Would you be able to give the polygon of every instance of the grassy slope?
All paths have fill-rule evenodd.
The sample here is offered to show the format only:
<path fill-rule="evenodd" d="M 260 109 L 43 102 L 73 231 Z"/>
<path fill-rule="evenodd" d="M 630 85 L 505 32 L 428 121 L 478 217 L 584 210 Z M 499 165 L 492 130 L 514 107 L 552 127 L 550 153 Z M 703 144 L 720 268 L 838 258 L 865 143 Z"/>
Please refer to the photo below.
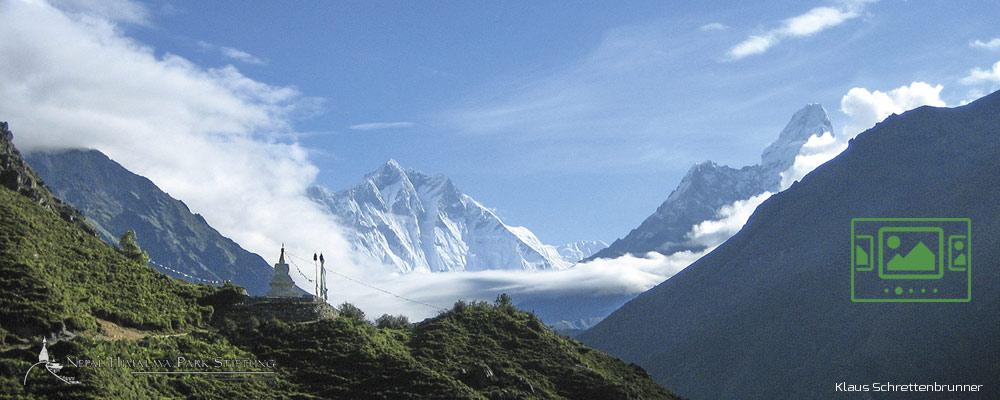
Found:
<path fill-rule="evenodd" d="M 668 398 L 672 395 L 651 381 L 645 371 L 551 333 L 535 316 L 504 306 L 458 304 L 456 309 L 415 327 L 399 330 L 377 328 L 367 323 L 346 318 L 297 325 L 268 321 L 255 329 L 218 330 L 210 324 L 213 308 L 197 304 L 199 299 L 214 292 L 214 288 L 189 284 L 168 278 L 148 267 L 134 264 L 94 236 L 42 208 L 25 196 L 0 187 L 0 398 L 391 398 L 452 398 L 459 399 L 572 398 L 641 399 Z M 98 360 L 112 357 L 143 359 L 215 358 L 276 360 L 278 367 L 275 381 L 228 382 L 197 376 L 150 376 L 130 374 L 127 368 L 66 368 L 62 373 L 79 377 L 81 385 L 65 385 L 46 373 L 34 371 L 27 386 L 20 384 L 24 373 L 37 358 L 40 337 L 65 330 L 77 335 L 50 345 L 50 354 L 66 366 L 66 357 Z M 102 339 L 97 317 L 143 333 L 141 341 Z"/>
<path fill-rule="evenodd" d="M 49 213 L 39 212 L 38 207 L 28 199 L 4 188 L 0 193 L 0 261 L 0 289 L 5 294 L 0 300 L 0 320 L 7 331 L 16 330 L 22 337 L 60 330 L 62 324 L 72 330 L 95 328 L 94 315 L 125 326 L 151 330 L 175 330 L 199 325 L 211 313 L 211 309 L 197 306 L 196 299 L 212 291 L 209 287 L 183 284 L 160 274 L 151 268 L 130 262 L 95 236 L 86 233 Z"/>
<path fill-rule="evenodd" d="M 409 342 L 416 358 L 435 369 L 458 377 L 471 386 L 476 387 L 491 398 L 537 398 L 556 399 L 561 398 L 640 399 L 673 398 L 672 394 L 652 382 L 647 373 L 640 368 L 584 346 L 578 342 L 555 334 L 534 315 L 520 311 L 511 306 L 493 306 L 481 303 L 466 305 L 459 303 L 452 311 L 425 322 L 415 328 Z M 484 371 L 492 371 L 493 379 L 483 379 Z"/>
<path fill-rule="evenodd" d="M 163 378 L 134 377 L 121 369 L 93 368 L 73 371 L 84 384 L 77 386 L 64 385 L 45 373 L 32 373 L 31 384 L 24 386 L 21 382 L 24 373 L 37 358 L 39 337 L 65 329 L 80 335 L 72 340 L 63 340 L 50 347 L 50 354 L 66 365 L 65 357 L 100 359 L 110 356 L 150 358 L 179 354 L 201 355 L 210 358 L 220 355 L 247 355 L 217 336 L 167 336 L 205 326 L 213 309 L 197 305 L 197 299 L 215 289 L 188 284 L 173 280 L 148 267 L 132 263 L 96 237 L 44 210 L 29 199 L 5 188 L 0 188 L 0 338 L 0 397 L 53 398 L 132 398 L 185 397 L 184 388 L 189 387 L 218 395 L 242 393 L 249 389 L 229 383 L 209 382 L 198 377 L 175 379 L 168 383 Z M 127 327 L 149 331 L 152 335 L 140 342 L 94 340 L 98 332 L 96 316 Z"/>
<path fill-rule="evenodd" d="M 324 398 L 378 398 L 401 399 L 441 398 L 458 399 L 666 399 L 675 397 L 652 381 L 642 369 L 586 347 L 573 340 L 555 334 L 536 317 L 509 306 L 459 303 L 453 310 L 408 329 L 380 329 L 366 323 L 346 318 L 307 324 L 264 323 L 259 329 L 237 332 L 232 339 L 234 343 L 264 358 L 273 359 L 288 372 L 287 379 L 295 387 Z"/>

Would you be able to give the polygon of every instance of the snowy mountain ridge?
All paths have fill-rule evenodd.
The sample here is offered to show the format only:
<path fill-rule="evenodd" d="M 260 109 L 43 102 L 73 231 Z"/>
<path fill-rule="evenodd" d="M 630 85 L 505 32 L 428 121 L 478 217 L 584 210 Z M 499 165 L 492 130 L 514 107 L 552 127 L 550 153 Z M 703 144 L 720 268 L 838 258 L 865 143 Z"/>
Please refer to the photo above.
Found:
<path fill-rule="evenodd" d="M 710 161 L 699 163 L 691 167 L 679 184 L 657 210 L 626 236 L 613 242 L 609 247 L 595 254 L 590 258 L 615 258 L 629 253 L 639 255 L 653 251 L 669 255 L 679 251 L 702 251 L 706 246 L 690 241 L 688 235 L 694 225 L 715 218 L 722 207 L 769 191 L 775 193 L 781 189 L 781 174 L 792 166 L 803 145 L 814 135 L 820 135 L 826 132 L 833 134 L 833 128 L 826 112 L 820 104 L 808 104 L 794 114 L 777 139 L 765 148 L 761 156 L 761 163 L 737 169 Z"/>
<path fill-rule="evenodd" d="M 580 257 L 567 262 L 556 247 L 544 244 L 527 228 L 507 225 L 493 212 L 462 192 L 445 176 L 439 174 L 431 176 L 412 169 L 404 169 L 396 160 L 390 160 L 379 169 L 366 175 L 362 182 L 346 190 L 332 193 L 317 185 L 308 190 L 309 197 L 335 216 L 349 229 L 348 238 L 355 250 L 396 268 L 401 272 L 479 271 L 501 269 L 536 270 L 555 270 L 569 268 Z M 577 247 L 577 253 L 567 249 L 571 259 L 585 252 Z"/>
<path fill-rule="evenodd" d="M 574 263 L 589 257 L 601 250 L 609 246 L 606 242 L 599 240 L 585 240 L 576 242 L 564 244 L 556 247 L 558 252 L 564 260 Z"/>

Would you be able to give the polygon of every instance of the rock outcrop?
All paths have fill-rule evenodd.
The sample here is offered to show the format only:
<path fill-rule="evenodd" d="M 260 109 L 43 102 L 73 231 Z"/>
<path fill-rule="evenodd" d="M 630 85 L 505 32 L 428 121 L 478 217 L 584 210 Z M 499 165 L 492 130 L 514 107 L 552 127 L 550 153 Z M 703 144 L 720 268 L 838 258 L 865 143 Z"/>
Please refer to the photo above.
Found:
<path fill-rule="evenodd" d="M 82 213 L 55 197 L 36 173 L 29 168 L 28 164 L 13 144 L 13 133 L 9 130 L 7 122 L 0 122 L 0 185 L 29 198 L 36 203 L 67 221 L 76 224 L 89 233 L 96 235 L 96 230 L 87 223 Z"/>

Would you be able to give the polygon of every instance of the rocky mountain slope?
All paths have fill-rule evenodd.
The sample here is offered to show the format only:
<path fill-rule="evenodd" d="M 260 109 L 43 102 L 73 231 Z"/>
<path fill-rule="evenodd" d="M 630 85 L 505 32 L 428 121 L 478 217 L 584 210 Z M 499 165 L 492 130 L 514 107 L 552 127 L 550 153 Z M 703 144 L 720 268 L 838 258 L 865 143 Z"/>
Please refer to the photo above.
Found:
<path fill-rule="evenodd" d="M 394 160 L 390 160 L 378 170 L 368 174 L 360 184 L 341 192 L 331 193 L 320 187 L 314 187 L 309 190 L 309 196 L 338 218 L 350 230 L 349 238 L 356 250 L 386 264 L 395 266 L 400 272 L 421 271 L 437 272 L 446 271 L 476 271 L 496 269 L 541 270 L 566 269 L 573 263 L 564 260 L 555 247 L 543 244 L 528 228 L 505 225 L 493 212 L 462 192 L 448 179 L 442 175 L 429 176 L 413 169 L 405 169 Z"/>
<path fill-rule="evenodd" d="M 857 393 L 835 393 L 836 384 L 862 385 L 877 382 L 932 384 L 982 384 L 985 397 L 1000 392 L 996 377 L 1000 375 L 1000 316 L 1000 274 L 996 274 L 995 260 L 1000 259 L 1000 116 L 1000 91 L 964 106 L 951 109 L 923 107 L 889 118 L 855 138 L 843 153 L 760 205 L 741 231 L 715 250 L 665 282 L 635 298 L 580 337 L 583 342 L 648 368 L 657 381 L 690 398 L 857 398 Z M 971 301 L 955 303 L 852 303 L 852 219 L 862 217 L 887 218 L 971 218 Z M 967 288 L 950 269 L 942 279 L 885 280 L 878 296 L 910 298 L 909 288 L 933 293 L 932 289 Z M 955 398 L 961 393 L 924 393 L 916 397 Z M 873 398 L 890 397 L 893 393 L 865 393 Z"/>
<path fill-rule="evenodd" d="M 780 189 L 781 173 L 791 167 L 797 154 L 810 136 L 832 131 L 832 126 L 823 107 L 818 104 L 809 104 L 795 113 L 777 139 L 763 151 L 760 164 L 736 169 L 709 161 L 694 165 L 685 175 L 678 186 L 658 208 L 655 212 L 623 238 L 616 240 L 607 248 L 589 258 L 614 258 L 628 253 L 639 255 L 652 251 L 668 254 L 683 250 L 699 251 L 706 247 L 702 244 L 692 242 L 686 237 L 694 225 L 714 218 L 721 207 L 758 195 L 766 191 L 775 192 Z"/>
<path fill-rule="evenodd" d="M 117 245 L 119 236 L 127 230 L 135 230 L 138 244 L 146 250 L 161 272 L 180 279 L 223 281 L 228 280 L 246 288 L 252 295 L 264 295 L 268 290 L 273 270 L 260 256 L 247 251 L 215 230 L 200 215 L 192 213 L 185 204 L 161 190 L 147 178 L 134 174 L 96 150 L 68 150 L 70 151 L 30 153 L 26 155 L 27 160 L 57 196 L 83 212 L 105 241 Z M 166 266 L 198 279 L 175 273 L 159 266 Z"/>
<path fill-rule="evenodd" d="M 73 223 L 90 234 L 96 234 L 95 230 L 87 223 L 83 214 L 54 195 L 46 187 L 41 178 L 33 169 L 29 168 L 27 162 L 13 144 L 13 135 L 6 122 L 0 122 L 0 185 L 27 197 L 50 212 L 69 222 Z"/>

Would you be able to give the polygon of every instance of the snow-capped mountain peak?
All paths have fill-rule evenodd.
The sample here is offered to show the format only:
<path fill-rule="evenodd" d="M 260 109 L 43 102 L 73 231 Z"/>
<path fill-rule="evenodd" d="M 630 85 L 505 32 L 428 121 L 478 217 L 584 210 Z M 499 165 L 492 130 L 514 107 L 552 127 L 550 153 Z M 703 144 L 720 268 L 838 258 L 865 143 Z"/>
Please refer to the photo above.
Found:
<path fill-rule="evenodd" d="M 767 146 L 762 153 L 761 164 L 743 167 L 738 169 L 708 161 L 693 165 L 676 188 L 655 212 L 623 238 L 617 240 L 607 248 L 596 253 L 592 258 L 614 258 L 628 253 L 641 254 L 652 251 L 668 254 L 685 250 L 699 250 L 705 248 L 703 244 L 691 242 L 687 235 L 695 224 L 715 218 L 722 207 L 739 200 L 745 200 L 767 191 L 774 193 L 780 190 L 781 174 L 794 164 L 795 158 L 811 136 L 833 131 L 831 123 L 823 107 L 818 104 L 808 104 L 795 113 L 774 142 Z"/>
<path fill-rule="evenodd" d="M 599 240 L 585 240 L 561 245 L 556 247 L 557 250 L 564 260 L 572 262 L 576 262 L 587 258 L 601 250 L 609 246 L 606 242 Z"/>
<path fill-rule="evenodd" d="M 820 135 L 826 132 L 833 134 L 832 125 L 825 110 L 822 105 L 813 103 L 807 105 L 795 113 L 779 135 L 778 139 L 773 142 L 762 152 L 761 165 L 764 169 L 781 172 L 787 170 L 794 162 L 795 156 L 799 154 L 801 148 L 812 135 Z"/>
<path fill-rule="evenodd" d="M 318 187 L 309 190 L 309 196 L 350 228 L 350 239 L 356 250 L 395 267 L 402 272 L 508 269 L 543 270 L 568 268 L 572 263 L 564 260 L 555 247 L 543 244 L 528 228 L 507 225 L 491 211 L 461 191 L 444 175 L 428 175 L 412 169 L 406 169 L 392 159 L 375 171 L 366 175 L 361 184 L 335 194 Z"/>

